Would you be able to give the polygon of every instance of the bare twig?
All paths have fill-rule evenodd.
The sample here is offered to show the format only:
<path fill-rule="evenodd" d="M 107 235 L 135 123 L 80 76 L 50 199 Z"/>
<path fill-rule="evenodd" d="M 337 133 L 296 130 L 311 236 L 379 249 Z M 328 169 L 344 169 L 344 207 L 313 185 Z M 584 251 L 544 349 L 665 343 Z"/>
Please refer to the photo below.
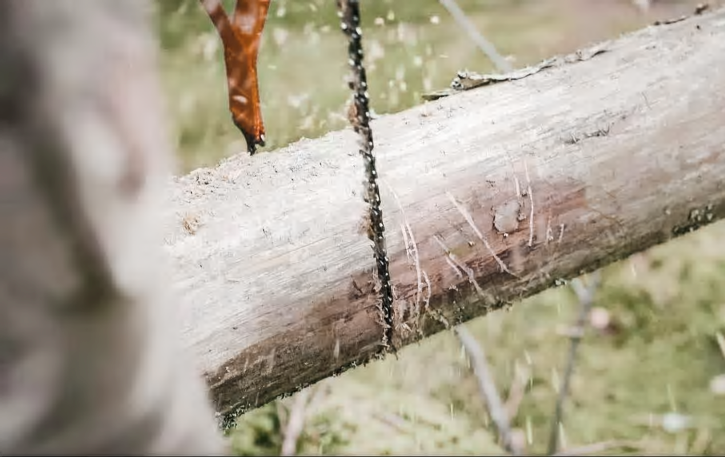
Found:
<path fill-rule="evenodd" d="M 520 455 L 521 453 L 514 442 L 507 413 L 501 398 L 498 393 L 490 372 L 486 359 L 485 354 L 482 347 L 463 325 L 454 326 L 454 331 L 462 344 L 467 354 L 478 380 L 480 390 L 484 398 L 490 415 L 494 423 L 505 450 L 513 455 Z"/>
<path fill-rule="evenodd" d="M 611 440 L 578 447 L 569 449 L 553 454 L 555 456 L 569 456 L 584 455 L 602 452 L 613 449 L 622 448 L 626 448 L 639 449 L 641 446 L 636 442 Z"/>
<path fill-rule="evenodd" d="M 563 404 L 568 394 L 570 381 L 572 376 L 575 364 L 577 351 L 580 341 L 583 336 L 585 324 L 593 303 L 594 294 L 599 282 L 599 272 L 594 272 L 590 277 L 589 285 L 585 287 L 578 278 L 572 281 L 571 285 L 578 298 L 580 307 L 580 311 L 577 319 L 575 331 L 571 335 L 571 343 L 564 376 L 561 382 L 556 403 L 553 421 L 551 426 L 548 450 L 547 454 L 552 455 L 557 452 L 559 435 L 559 427 L 563 419 Z"/>
<path fill-rule="evenodd" d="M 725 358 L 725 338 L 722 333 L 718 331 L 717 333 L 716 331 L 716 338 L 720 351 L 724 358 Z"/>
<path fill-rule="evenodd" d="M 505 404 L 507 415 L 510 420 L 514 419 L 518 413 L 520 405 L 524 397 L 526 390 L 526 386 L 530 379 L 531 374 L 529 368 L 521 368 L 516 370 L 516 372 L 510 388 L 508 397 Z"/>
<path fill-rule="evenodd" d="M 495 46 L 482 35 L 461 9 L 455 0 L 439 0 L 441 4 L 445 7 L 454 19 L 468 34 L 469 36 L 496 67 L 498 71 L 505 73 L 511 72 L 513 69 L 512 65 L 502 56 L 498 52 Z"/>
<path fill-rule="evenodd" d="M 274 403 L 277 414 L 277 418 L 280 424 L 287 424 L 289 416 L 289 409 L 283 400 L 277 398 Z"/>
<path fill-rule="evenodd" d="M 292 456 L 296 454 L 297 445 L 300 434 L 303 432 L 306 409 L 311 393 L 312 388 L 306 388 L 296 394 L 295 400 L 291 408 L 285 431 L 281 451 L 281 456 Z"/>

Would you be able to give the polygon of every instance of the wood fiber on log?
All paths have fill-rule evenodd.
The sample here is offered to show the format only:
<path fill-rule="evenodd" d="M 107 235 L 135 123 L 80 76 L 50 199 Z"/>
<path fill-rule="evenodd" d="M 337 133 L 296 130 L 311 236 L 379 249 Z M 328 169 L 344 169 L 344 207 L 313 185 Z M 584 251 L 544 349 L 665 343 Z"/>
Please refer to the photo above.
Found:
<path fill-rule="evenodd" d="M 725 115 L 725 11 L 721 10 L 670 25 L 651 27 L 606 44 L 606 51 L 586 61 L 562 65 L 523 79 L 465 92 L 373 121 L 395 301 L 395 345 L 400 347 L 445 328 L 496 309 L 725 216 Z M 361 228 L 366 211 L 361 196 L 364 176 L 353 133 L 349 128 L 312 140 L 303 140 L 271 154 L 234 156 L 213 169 L 201 169 L 173 180 L 170 190 L 166 247 L 174 266 L 180 313 L 186 327 L 185 340 L 207 377 L 219 412 L 255 407 L 380 354 L 383 331 L 377 297 L 371 246 Z"/>

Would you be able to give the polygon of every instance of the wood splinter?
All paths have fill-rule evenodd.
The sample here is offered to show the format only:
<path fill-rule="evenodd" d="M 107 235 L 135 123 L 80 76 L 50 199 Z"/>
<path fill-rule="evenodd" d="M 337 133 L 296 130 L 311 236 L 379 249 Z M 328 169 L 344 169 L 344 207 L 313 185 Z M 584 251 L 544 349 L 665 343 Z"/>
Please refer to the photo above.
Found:
<path fill-rule="evenodd" d="M 245 138 L 248 152 L 253 155 L 257 146 L 265 147 L 265 134 L 261 108 L 258 83 L 257 62 L 260 40 L 269 10 L 270 0 L 237 0 L 233 15 L 228 16 L 220 0 L 199 0 L 213 23 L 222 41 L 228 84 L 229 106 L 233 121 Z"/>

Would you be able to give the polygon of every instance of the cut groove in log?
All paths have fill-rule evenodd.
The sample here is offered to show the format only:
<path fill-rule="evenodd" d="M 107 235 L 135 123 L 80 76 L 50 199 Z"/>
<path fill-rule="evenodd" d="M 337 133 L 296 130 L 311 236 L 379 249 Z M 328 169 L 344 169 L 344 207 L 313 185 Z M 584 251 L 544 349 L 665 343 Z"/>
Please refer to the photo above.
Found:
<path fill-rule="evenodd" d="M 459 94 L 374 121 L 392 280 L 395 288 L 395 345 L 401 347 L 449 326 L 476 317 L 724 217 L 725 213 L 725 9 L 671 25 L 645 29 L 607 44 L 608 51 L 589 60 L 565 65 L 522 79 Z M 201 169 L 174 180 L 167 220 L 167 248 L 173 260 L 186 341 L 207 377 L 218 412 L 253 408 L 378 355 L 382 338 L 370 243 L 358 229 L 366 208 L 359 195 L 363 174 L 352 130 L 344 130 L 313 140 L 303 140 L 271 155 L 233 157 L 213 169 Z M 182 218 L 199 220 L 199 228 L 193 235 L 184 230 Z"/>

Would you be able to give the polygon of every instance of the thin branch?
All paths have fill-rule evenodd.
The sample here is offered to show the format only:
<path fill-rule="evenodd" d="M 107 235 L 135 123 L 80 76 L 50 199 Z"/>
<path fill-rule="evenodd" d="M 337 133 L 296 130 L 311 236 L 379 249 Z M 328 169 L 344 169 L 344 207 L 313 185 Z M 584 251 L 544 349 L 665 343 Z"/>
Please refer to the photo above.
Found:
<path fill-rule="evenodd" d="M 468 34 L 469 36 L 501 73 L 508 73 L 513 71 L 513 66 L 497 51 L 496 47 L 481 34 L 459 6 L 455 0 L 439 0 L 441 4 L 445 7 L 454 19 Z"/>
<path fill-rule="evenodd" d="M 289 418 L 285 429 L 281 452 L 281 456 L 292 456 L 296 454 L 297 444 L 300 436 L 304 428 L 304 424 L 306 409 L 311 393 L 312 388 L 307 388 L 297 393 L 289 414 Z"/>
<path fill-rule="evenodd" d="M 517 369 L 509 391 L 509 394 L 505 404 L 507 415 L 510 420 L 514 419 L 517 415 L 522 401 L 526 392 L 526 388 L 531 376 L 531 372 L 527 367 Z"/>
<path fill-rule="evenodd" d="M 718 331 L 717 333 L 716 331 L 716 338 L 720 351 L 724 358 L 725 358 L 725 338 L 722 333 Z"/>
<path fill-rule="evenodd" d="M 487 363 L 483 348 L 463 325 L 454 326 L 454 331 L 464 348 L 467 354 L 472 366 L 478 380 L 479 388 L 485 400 L 490 415 L 497 429 L 499 436 L 506 451 L 513 455 L 520 455 L 521 453 L 514 441 L 507 413 L 501 398 L 498 393 Z"/>
<path fill-rule="evenodd" d="M 587 287 L 583 286 L 579 278 L 572 281 L 571 286 L 575 292 L 579 301 L 580 311 L 577 320 L 575 330 L 571 336 L 571 343 L 565 373 L 559 390 L 555 408 L 554 419 L 551 426 L 549 443 L 547 455 L 552 455 L 556 453 L 558 448 L 559 426 L 563 420 L 563 404 L 568 394 L 570 382 L 573 372 L 575 364 L 577 351 L 579 344 L 583 336 L 586 320 L 589 315 L 593 302 L 594 295 L 599 283 L 600 275 L 598 271 L 591 274 L 589 283 Z"/>
<path fill-rule="evenodd" d="M 611 441 L 606 441 L 569 449 L 553 454 L 555 456 L 572 456 L 593 454 L 613 449 L 629 448 L 632 449 L 640 449 L 641 447 L 638 442 L 613 440 Z"/>

